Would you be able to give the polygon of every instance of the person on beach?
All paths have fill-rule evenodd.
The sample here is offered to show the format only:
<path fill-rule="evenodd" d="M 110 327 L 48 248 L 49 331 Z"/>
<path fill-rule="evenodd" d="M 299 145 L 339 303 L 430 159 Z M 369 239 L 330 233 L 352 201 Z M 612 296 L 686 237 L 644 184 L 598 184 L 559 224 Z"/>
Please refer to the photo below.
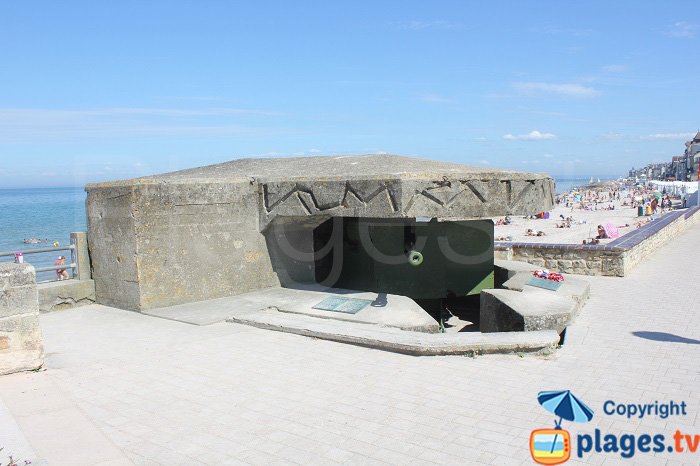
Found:
<path fill-rule="evenodd" d="M 57 278 L 59 281 L 69 279 L 69 275 L 66 269 L 65 268 L 61 268 L 56 270 Z M 57 260 L 54 262 L 54 266 L 58 266 L 65 265 L 65 256 L 59 256 Z"/>
<path fill-rule="evenodd" d="M 607 233 L 605 229 L 602 225 L 598 225 L 597 229 L 598 233 L 598 234 L 596 237 L 596 239 L 604 239 L 608 237 Z"/>

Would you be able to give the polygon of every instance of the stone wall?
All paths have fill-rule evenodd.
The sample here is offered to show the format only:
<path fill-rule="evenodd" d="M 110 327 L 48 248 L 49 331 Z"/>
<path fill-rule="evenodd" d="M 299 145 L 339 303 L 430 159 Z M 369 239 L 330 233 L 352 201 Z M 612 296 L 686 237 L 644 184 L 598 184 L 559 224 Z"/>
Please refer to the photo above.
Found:
<path fill-rule="evenodd" d="M 21 371 L 37 369 L 43 364 L 43 348 L 42 337 L 38 319 L 39 313 L 35 271 L 31 265 L 27 264 L 1 263 L 0 268 L 0 375 Z"/>
<path fill-rule="evenodd" d="M 690 226 L 700 221 L 700 212 L 698 208 L 694 208 L 670 222 L 666 225 L 659 229 L 653 234 L 643 239 L 624 253 L 624 262 L 625 274 L 629 273 L 633 268 L 647 257 L 655 252 L 666 243 L 683 232 Z"/>
<path fill-rule="evenodd" d="M 590 275 L 615 276 L 624 277 L 638 264 L 688 227 L 700 220 L 700 209 L 696 208 L 670 213 L 605 245 L 542 244 L 524 243 L 497 243 L 495 255 L 497 259 L 524 261 L 557 272 Z"/>
<path fill-rule="evenodd" d="M 625 276 L 624 259 L 620 253 L 612 251 L 581 247 L 577 248 L 567 248 L 568 245 L 546 245 L 554 247 L 543 248 L 535 247 L 499 248 L 495 254 L 497 259 L 523 261 L 555 272 L 589 275 Z"/>

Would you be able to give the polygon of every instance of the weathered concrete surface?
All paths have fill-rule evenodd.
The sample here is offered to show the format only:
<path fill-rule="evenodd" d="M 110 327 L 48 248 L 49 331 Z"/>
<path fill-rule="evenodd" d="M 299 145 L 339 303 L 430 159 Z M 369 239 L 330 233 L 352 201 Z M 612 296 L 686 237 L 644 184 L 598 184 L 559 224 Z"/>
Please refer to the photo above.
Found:
<path fill-rule="evenodd" d="M 380 218 L 411 218 L 422 216 L 450 219 L 466 219 L 507 214 L 527 214 L 550 209 L 553 202 L 553 179 L 545 175 L 469 167 L 464 165 L 388 155 L 274 159 L 246 159 L 144 178 L 87 185 L 88 236 L 98 302 L 127 309 L 141 310 L 238 294 L 295 281 L 313 281 L 307 261 L 275 261 L 270 241 L 278 245 L 273 225 L 290 224 L 300 230 L 291 235 L 305 252 L 311 245 L 313 227 L 333 216 Z"/>
<path fill-rule="evenodd" d="M 37 285 L 40 312 L 49 312 L 61 310 L 82 305 L 91 304 L 95 302 L 95 285 L 93 280 L 89 279 L 82 280 L 72 279 L 67 280 L 44 283 Z"/>
<path fill-rule="evenodd" d="M 581 309 L 590 296 L 590 283 L 584 279 L 573 277 L 570 275 L 566 275 L 565 279 L 557 290 L 553 291 L 545 290 L 547 293 L 572 299 L 577 304 L 574 311 L 576 315 Z M 535 291 L 539 292 L 543 290 L 525 284 L 533 277 L 531 272 L 517 272 L 503 284 L 504 289 L 527 293 Z"/>
<path fill-rule="evenodd" d="M 263 311 L 240 313 L 229 319 L 229 322 L 242 324 L 270 330 L 301 335 L 399 353 L 420 356 L 465 355 L 504 353 L 548 353 L 554 350 L 559 340 L 559 335 L 554 331 L 548 330 L 525 332 L 480 333 L 472 332 L 444 334 L 434 334 L 418 332 L 408 332 L 393 328 L 384 328 L 353 323 L 345 323 L 303 315 L 291 315 L 269 307 Z"/>
<path fill-rule="evenodd" d="M 264 235 L 257 229 L 258 201 L 255 187 L 248 182 L 215 182 L 181 184 L 138 182 L 128 187 L 88 186 L 87 210 L 89 227 L 89 240 L 97 302 L 127 309 L 140 310 L 221 297 L 278 285 L 279 281 L 272 268 Z"/>
<path fill-rule="evenodd" d="M 53 465 L 101 464 L 94 456 L 107 450 L 93 435 L 57 436 L 56 421 L 65 419 L 56 408 L 56 385 L 95 430 L 137 464 L 176 465 L 186 461 L 192 464 L 364 464 L 533 465 L 528 446 L 532 429 L 553 426 L 553 415 L 537 404 L 538 391 L 567 387 L 596 412 L 591 424 L 566 424 L 579 433 L 594 433 L 595 427 L 606 433 L 668 433 L 668 444 L 675 429 L 688 433 L 700 433 L 700 403 L 698 374 L 700 317 L 697 306 L 700 280 L 684 279 L 681 270 L 696 271 L 698 254 L 688 254 L 700 245 L 700 224 L 668 243 L 625 278 L 589 277 L 593 294 L 580 318 L 566 330 L 567 343 L 548 358 L 506 355 L 420 358 L 241 325 L 224 324 L 194 326 L 97 305 L 40 315 L 47 353 L 47 371 L 23 373 L 0 378 L 0 395 L 34 449 Z M 637 453 L 633 459 L 621 459 L 619 453 L 592 452 L 564 464 L 698 466 L 698 451 L 679 453 Z M 630 418 L 603 414 L 604 402 L 661 402 L 673 399 L 687 402 L 687 416 Z M 24 398 L 5 396 L 12 381 Z M 93 462 L 75 462 L 91 452 Z M 580 338 L 573 340 L 573 328 L 581 329 Z M 639 290 L 670 290 L 642 294 Z M 14 446 L 6 441 L 6 452 Z"/>
<path fill-rule="evenodd" d="M 512 260 L 494 259 L 494 282 L 496 288 L 501 288 L 503 284 L 519 272 L 532 272 L 538 269 L 538 267 L 526 262 L 516 261 Z"/>
<path fill-rule="evenodd" d="M 87 232 L 72 232 L 70 235 L 71 244 L 75 246 L 72 259 L 78 265 L 74 272 L 74 278 L 81 280 L 91 280 L 91 268 L 88 245 Z"/>
<path fill-rule="evenodd" d="M 33 267 L 27 264 L 1 263 L 0 268 L 0 375 L 39 368 L 43 363 L 43 346 L 41 332 L 38 319 L 38 303 L 35 272 Z"/>
<path fill-rule="evenodd" d="M 144 311 L 148 315 L 199 325 L 207 325 L 223 321 L 238 315 L 270 308 L 275 308 L 285 313 L 300 314 L 326 319 L 387 327 L 419 332 L 434 333 L 439 332 L 439 324 L 409 297 L 389 294 L 380 296 L 376 293 L 339 289 L 328 289 L 313 284 L 303 289 L 294 289 L 277 287 L 255 291 L 235 296 Z M 374 302 L 355 314 L 349 314 L 313 309 L 313 306 L 330 296 L 338 296 L 371 300 Z"/>
<path fill-rule="evenodd" d="M 559 296 L 548 290 L 533 289 L 526 292 L 521 292 L 503 289 L 483 290 L 480 296 L 480 332 L 505 332 L 536 331 L 548 329 L 561 333 L 572 319 L 576 312 L 577 303 L 572 299 L 563 296 Z"/>

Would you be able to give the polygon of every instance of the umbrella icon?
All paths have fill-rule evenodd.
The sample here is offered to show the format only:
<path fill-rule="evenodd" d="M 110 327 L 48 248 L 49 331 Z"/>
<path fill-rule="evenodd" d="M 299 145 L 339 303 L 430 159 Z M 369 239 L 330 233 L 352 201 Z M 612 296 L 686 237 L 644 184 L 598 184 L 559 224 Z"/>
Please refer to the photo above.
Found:
<path fill-rule="evenodd" d="M 537 400 L 544 409 L 560 417 L 558 421 L 555 420 L 555 429 L 561 430 L 561 423 L 563 419 L 575 422 L 589 422 L 593 417 L 593 412 L 588 406 L 573 395 L 568 389 L 564 391 L 545 391 L 538 393 Z M 550 452 L 553 452 L 559 435 L 555 433 Z"/>
<path fill-rule="evenodd" d="M 562 418 L 574 422 L 589 422 L 593 417 L 593 411 L 585 404 L 573 395 L 568 389 L 564 391 L 545 391 L 538 393 L 537 400 L 543 408 L 559 417 L 559 421 L 555 421 L 556 425 L 555 429 L 560 429 Z"/>

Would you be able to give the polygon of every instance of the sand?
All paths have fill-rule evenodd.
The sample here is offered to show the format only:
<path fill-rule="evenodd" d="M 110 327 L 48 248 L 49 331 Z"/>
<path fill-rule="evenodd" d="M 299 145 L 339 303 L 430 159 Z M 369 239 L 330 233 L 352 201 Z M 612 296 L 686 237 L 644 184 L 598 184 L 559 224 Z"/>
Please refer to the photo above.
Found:
<path fill-rule="evenodd" d="M 504 236 L 510 236 L 512 242 L 574 244 L 581 244 L 584 239 L 594 238 L 597 234 L 597 226 L 602 224 L 611 223 L 618 228 L 621 236 L 635 230 L 639 222 L 650 217 L 637 217 L 637 209 L 621 205 L 627 194 L 622 192 L 622 201 L 603 202 L 598 204 L 598 210 L 594 211 L 562 206 L 557 206 L 550 212 L 550 219 L 526 219 L 521 216 L 511 216 L 511 225 L 495 225 L 495 239 Z M 560 215 L 573 218 L 575 222 L 571 222 L 571 228 L 556 228 L 555 225 L 562 222 Z M 544 232 L 546 236 L 526 236 L 527 229 Z M 616 210 L 600 210 L 603 208 L 614 204 Z M 614 241 L 611 239 L 602 239 L 599 244 L 604 244 Z M 658 218 L 663 215 L 660 208 L 654 218 Z M 631 226 L 619 228 L 627 224 Z M 498 217 L 493 219 L 495 223 Z"/>

